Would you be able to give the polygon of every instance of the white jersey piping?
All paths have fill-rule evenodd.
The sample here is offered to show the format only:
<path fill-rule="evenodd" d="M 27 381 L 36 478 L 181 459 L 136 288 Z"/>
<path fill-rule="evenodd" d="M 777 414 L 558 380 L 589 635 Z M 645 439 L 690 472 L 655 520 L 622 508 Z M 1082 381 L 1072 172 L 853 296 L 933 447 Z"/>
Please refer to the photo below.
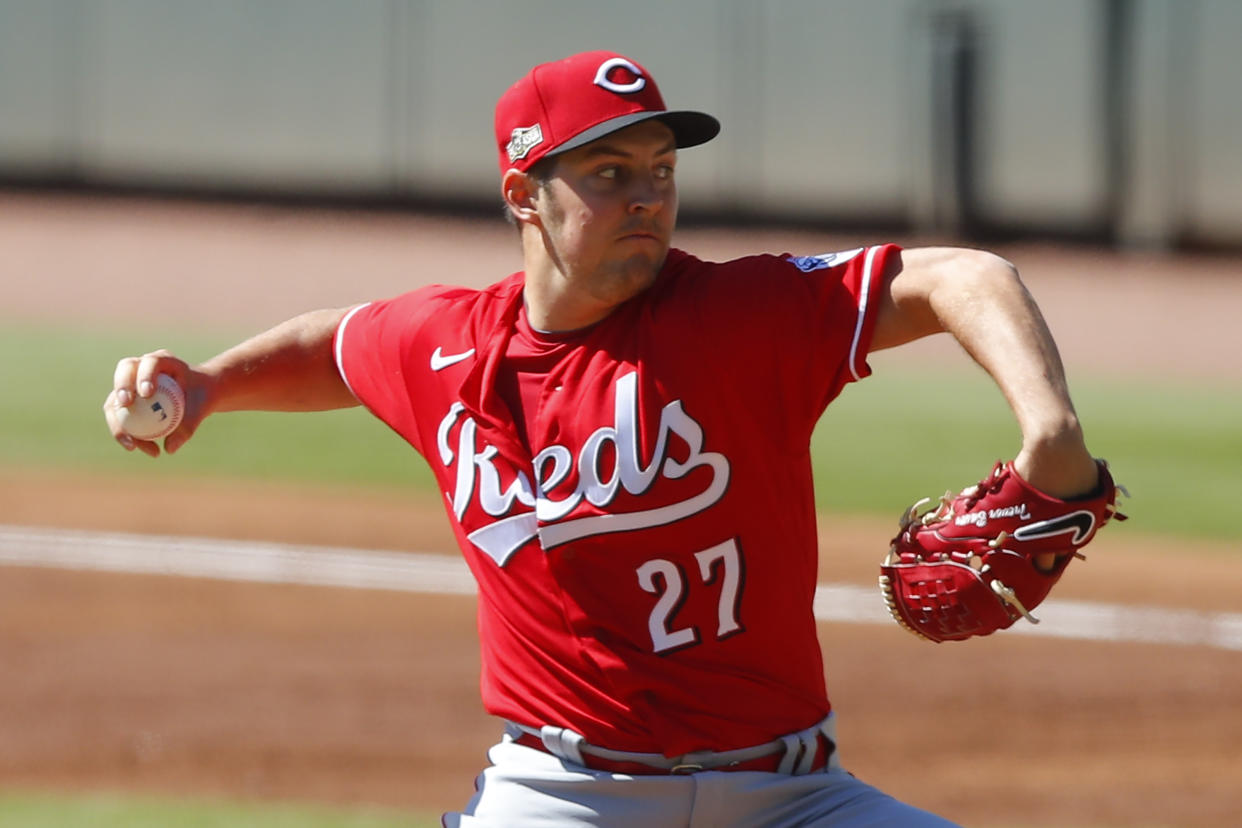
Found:
<path fill-rule="evenodd" d="M 849 368 L 854 380 L 861 380 L 862 376 L 858 369 L 858 350 L 866 318 L 873 275 L 873 265 L 874 259 L 880 248 L 874 246 L 867 249 L 864 265 L 862 282 L 859 299 L 858 312 L 858 317 L 849 356 Z"/>
<path fill-rule="evenodd" d="M 338 372 L 351 394 L 357 399 L 357 395 L 351 385 L 343 364 L 342 343 L 345 327 L 355 313 L 371 305 L 369 302 L 357 306 L 350 310 L 343 318 L 337 328 L 334 339 L 334 358 Z"/>

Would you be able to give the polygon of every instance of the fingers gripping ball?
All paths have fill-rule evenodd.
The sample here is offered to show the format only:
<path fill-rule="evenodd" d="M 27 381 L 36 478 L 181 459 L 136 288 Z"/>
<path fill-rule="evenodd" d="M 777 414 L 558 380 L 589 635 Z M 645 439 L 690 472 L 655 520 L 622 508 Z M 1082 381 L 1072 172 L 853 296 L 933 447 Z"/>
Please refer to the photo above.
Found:
<path fill-rule="evenodd" d="M 141 440 L 156 440 L 173 432 L 180 424 L 184 415 L 186 402 L 184 390 L 167 374 L 159 374 L 155 391 L 151 397 L 137 397 L 130 406 L 119 408 L 117 412 L 117 420 L 127 434 Z"/>
<path fill-rule="evenodd" d="M 1036 491 L 1014 471 L 1012 464 L 997 463 L 989 476 L 954 497 L 948 492 L 936 506 L 919 515 L 923 500 L 908 509 L 881 568 L 880 587 L 893 618 L 909 631 L 935 642 L 965 639 L 1007 628 L 1021 618 L 1038 624 L 1031 612 L 1042 602 L 1074 557 L 1110 519 L 1125 520 L 1116 508 L 1117 487 L 1104 461 L 1099 461 L 1099 488 L 1089 496 L 1066 501 Z M 1049 552 L 1057 554 L 1055 565 L 1043 571 L 1036 566 L 1035 557 Z"/>

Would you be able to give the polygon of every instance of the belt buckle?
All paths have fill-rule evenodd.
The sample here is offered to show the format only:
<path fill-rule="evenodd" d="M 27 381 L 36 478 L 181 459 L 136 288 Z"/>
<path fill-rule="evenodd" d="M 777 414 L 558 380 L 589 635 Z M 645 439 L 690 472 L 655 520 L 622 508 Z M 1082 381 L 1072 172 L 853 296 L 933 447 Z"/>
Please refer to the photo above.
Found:
<path fill-rule="evenodd" d="M 668 772 L 672 775 L 689 775 L 704 770 L 703 766 L 699 764 L 689 763 L 681 763 L 672 767 Z"/>

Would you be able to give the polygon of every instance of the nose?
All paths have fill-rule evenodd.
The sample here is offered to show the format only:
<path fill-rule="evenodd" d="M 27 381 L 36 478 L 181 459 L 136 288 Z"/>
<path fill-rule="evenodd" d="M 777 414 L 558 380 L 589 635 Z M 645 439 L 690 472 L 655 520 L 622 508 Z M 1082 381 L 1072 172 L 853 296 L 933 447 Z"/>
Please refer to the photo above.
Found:
<path fill-rule="evenodd" d="M 670 195 L 669 190 L 674 185 L 669 181 L 660 179 L 653 175 L 635 176 L 633 187 L 630 196 L 630 212 L 654 214 L 663 208 Z"/>

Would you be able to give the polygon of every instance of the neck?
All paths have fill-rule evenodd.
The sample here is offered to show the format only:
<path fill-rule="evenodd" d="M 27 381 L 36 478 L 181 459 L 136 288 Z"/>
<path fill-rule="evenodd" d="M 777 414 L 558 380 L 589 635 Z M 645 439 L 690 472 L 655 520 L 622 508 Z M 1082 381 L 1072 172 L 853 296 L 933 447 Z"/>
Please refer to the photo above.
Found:
<path fill-rule="evenodd" d="M 531 326 L 537 330 L 550 333 L 564 333 L 585 328 L 607 317 L 615 307 L 597 303 L 586 303 L 575 301 L 563 293 L 550 292 L 527 272 L 523 296 L 528 320 Z"/>
<path fill-rule="evenodd" d="M 609 315 L 618 303 L 610 303 L 592 295 L 584 288 L 585 280 L 574 279 L 559 260 L 548 251 L 542 243 L 532 244 L 525 239 L 523 244 L 525 280 L 523 297 L 529 324 L 536 329 L 545 332 L 566 332 L 588 327 Z"/>

